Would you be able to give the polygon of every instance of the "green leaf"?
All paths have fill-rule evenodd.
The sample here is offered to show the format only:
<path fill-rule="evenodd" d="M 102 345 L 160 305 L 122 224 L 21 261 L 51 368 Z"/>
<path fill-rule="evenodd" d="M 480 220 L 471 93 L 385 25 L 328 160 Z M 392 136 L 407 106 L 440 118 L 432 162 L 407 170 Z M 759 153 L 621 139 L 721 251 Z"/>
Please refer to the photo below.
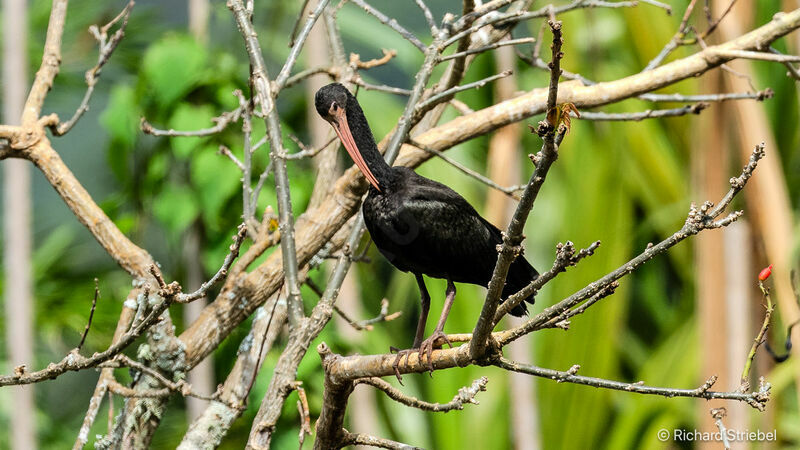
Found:
<path fill-rule="evenodd" d="M 196 130 L 213 126 L 211 120 L 215 115 L 214 110 L 208 105 L 197 106 L 184 103 L 178 106 L 170 118 L 168 123 L 170 128 L 177 130 Z M 171 137 L 170 144 L 177 158 L 182 159 L 186 159 L 192 151 L 209 138 L 199 137 Z"/>
<path fill-rule="evenodd" d="M 138 134 L 139 122 L 141 114 L 134 90 L 130 85 L 116 85 L 111 91 L 109 104 L 99 119 L 111 136 L 112 144 L 108 153 L 108 159 L 112 170 L 119 179 L 124 179 L 128 178 L 127 167 L 127 162 L 130 152 L 135 145 Z"/>
<path fill-rule="evenodd" d="M 195 198 L 191 190 L 185 186 L 170 185 L 166 186 L 162 193 L 156 197 L 153 206 L 153 210 L 156 217 L 169 231 L 176 232 L 181 232 L 196 218 L 199 212 L 199 207 Z"/>
<path fill-rule="evenodd" d="M 101 122 L 109 132 L 113 140 L 119 144 L 123 144 L 128 148 L 132 147 L 136 139 L 140 117 L 139 107 L 136 100 L 134 89 L 128 85 L 117 85 L 112 88 L 108 105 L 101 117 Z"/>
<path fill-rule="evenodd" d="M 216 229 L 219 225 L 220 218 L 223 214 L 223 209 L 240 190 L 241 173 L 235 165 L 225 157 L 220 155 L 211 147 L 207 147 L 192 159 L 191 178 L 193 184 L 199 193 L 201 202 L 203 206 L 202 211 L 204 222 L 211 228 Z"/>
<path fill-rule="evenodd" d="M 150 47 L 144 57 L 142 68 L 147 87 L 151 90 L 158 105 L 163 107 L 170 104 L 190 91 L 203 76 L 202 71 L 207 59 L 206 49 L 189 36 L 173 35 L 162 40 Z"/>

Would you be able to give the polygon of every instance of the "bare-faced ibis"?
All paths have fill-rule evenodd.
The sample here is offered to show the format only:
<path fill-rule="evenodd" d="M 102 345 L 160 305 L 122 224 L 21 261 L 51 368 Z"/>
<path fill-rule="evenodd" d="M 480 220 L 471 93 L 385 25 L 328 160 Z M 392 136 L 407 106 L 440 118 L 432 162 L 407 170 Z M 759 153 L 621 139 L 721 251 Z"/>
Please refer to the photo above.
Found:
<path fill-rule="evenodd" d="M 420 358 L 426 353 L 432 370 L 432 351 L 438 339 L 449 343 L 443 331 L 444 325 L 456 294 L 455 281 L 487 286 L 498 258 L 497 246 L 502 243 L 501 231 L 482 217 L 464 198 L 447 186 L 419 175 L 407 167 L 392 167 L 387 164 L 378 149 L 366 118 L 356 98 L 342 84 L 334 83 L 321 88 L 316 94 L 314 103 L 318 113 L 332 125 L 345 148 L 371 186 L 363 205 L 363 214 L 366 226 L 379 251 L 399 270 L 414 273 L 421 295 L 421 311 L 412 349 L 400 352 L 395 362 L 396 373 L 402 355 L 418 350 Z M 428 339 L 422 340 L 430 305 L 430 298 L 422 275 L 447 280 L 446 300 L 434 333 Z M 539 275 L 524 257 L 519 257 L 511 264 L 502 294 L 503 299 L 518 291 L 535 279 Z M 509 312 L 518 317 L 527 312 L 525 304 L 521 303 Z M 525 300 L 529 303 L 535 302 L 532 296 Z"/>

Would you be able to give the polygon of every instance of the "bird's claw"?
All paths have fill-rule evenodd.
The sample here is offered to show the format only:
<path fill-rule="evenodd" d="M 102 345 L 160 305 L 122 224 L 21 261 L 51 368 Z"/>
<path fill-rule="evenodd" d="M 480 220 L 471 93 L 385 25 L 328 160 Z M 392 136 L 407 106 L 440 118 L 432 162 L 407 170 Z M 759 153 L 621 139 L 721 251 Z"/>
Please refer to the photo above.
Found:
<path fill-rule="evenodd" d="M 416 348 L 409 349 L 401 350 L 395 347 L 390 347 L 390 353 L 397 353 L 397 355 L 393 362 L 392 366 L 394 370 L 395 375 L 399 383 L 403 386 L 402 377 L 399 368 L 401 361 L 404 355 L 406 358 L 406 368 L 408 364 L 408 358 L 410 354 L 420 349 Z"/>
<path fill-rule="evenodd" d="M 420 363 L 422 363 L 424 353 L 427 356 L 428 362 L 429 373 L 432 377 L 433 368 L 432 352 L 434 348 L 440 349 L 445 343 L 452 348 L 453 346 L 443 331 L 435 331 L 432 335 L 421 343 L 419 350 L 419 355 Z"/>
<path fill-rule="evenodd" d="M 419 363 L 422 364 L 425 356 L 427 356 L 429 373 L 432 377 L 433 368 L 432 353 L 434 348 L 439 349 L 445 344 L 452 348 L 453 346 L 445 334 L 441 331 L 435 331 L 431 336 L 423 341 L 419 347 L 409 349 L 401 350 L 390 345 L 390 353 L 397 353 L 392 365 L 396 377 L 401 385 L 403 385 L 402 378 L 400 371 L 400 367 L 403 357 L 407 358 L 404 366 L 408 368 L 409 356 L 415 352 L 418 354 Z"/>

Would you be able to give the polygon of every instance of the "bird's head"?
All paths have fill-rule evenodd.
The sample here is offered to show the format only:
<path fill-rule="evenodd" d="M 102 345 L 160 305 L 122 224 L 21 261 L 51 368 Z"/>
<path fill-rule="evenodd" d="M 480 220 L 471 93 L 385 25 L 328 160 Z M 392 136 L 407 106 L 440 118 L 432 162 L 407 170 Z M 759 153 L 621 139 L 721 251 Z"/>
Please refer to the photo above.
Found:
<path fill-rule="evenodd" d="M 351 94 L 341 83 L 332 83 L 319 89 L 315 96 L 315 106 L 318 113 L 321 117 L 337 128 L 338 117 L 346 114 L 346 108 Z"/>
<path fill-rule="evenodd" d="M 338 83 L 332 83 L 319 89 L 315 96 L 315 107 L 319 115 L 332 125 L 344 147 L 370 184 L 380 191 L 379 183 L 365 161 L 363 156 L 354 139 L 351 128 L 348 122 L 348 109 L 350 109 L 351 118 L 353 113 L 363 114 L 355 98 L 344 86 Z M 356 128 L 359 133 L 370 133 L 368 126 Z M 361 119 L 365 125 L 366 120 Z"/>

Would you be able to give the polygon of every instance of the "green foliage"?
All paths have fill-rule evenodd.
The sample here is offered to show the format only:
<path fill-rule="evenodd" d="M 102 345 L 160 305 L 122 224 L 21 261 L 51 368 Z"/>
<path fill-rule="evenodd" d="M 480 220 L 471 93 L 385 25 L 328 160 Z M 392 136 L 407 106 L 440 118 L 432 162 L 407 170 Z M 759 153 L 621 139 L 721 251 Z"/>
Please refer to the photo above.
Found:
<path fill-rule="evenodd" d="M 185 35 L 173 35 L 161 39 L 151 46 L 145 54 L 142 63 L 142 76 L 147 86 L 147 93 L 152 95 L 157 105 L 162 108 L 168 106 L 189 92 L 203 77 L 206 66 L 207 56 L 205 48 L 190 37 Z"/>
<path fill-rule="evenodd" d="M 235 166 L 225 161 L 220 161 L 220 157 L 214 148 L 206 147 L 199 150 L 192 162 L 190 177 L 191 183 L 196 189 L 202 209 L 203 221 L 211 230 L 220 231 L 221 218 L 227 202 L 242 190 L 238 178 L 242 175 Z"/>
<path fill-rule="evenodd" d="M 155 216 L 166 226 L 168 230 L 178 233 L 186 229 L 191 222 L 196 218 L 199 212 L 199 206 L 195 199 L 193 194 L 188 187 L 179 185 L 167 185 L 162 191 L 160 195 L 154 200 L 153 208 Z"/>

